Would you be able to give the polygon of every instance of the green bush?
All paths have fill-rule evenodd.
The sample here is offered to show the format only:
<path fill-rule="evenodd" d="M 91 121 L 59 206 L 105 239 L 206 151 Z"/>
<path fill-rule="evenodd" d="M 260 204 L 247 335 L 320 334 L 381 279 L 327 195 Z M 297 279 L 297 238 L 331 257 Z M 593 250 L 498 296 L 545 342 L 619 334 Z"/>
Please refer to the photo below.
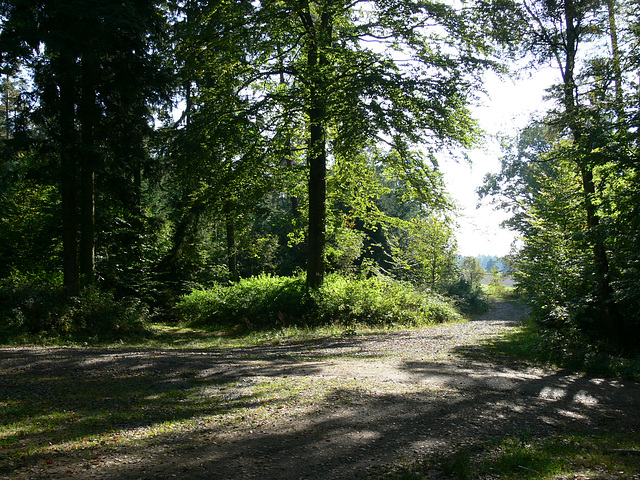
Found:
<path fill-rule="evenodd" d="M 228 287 L 218 287 L 208 290 L 195 290 L 181 299 L 176 306 L 177 317 L 183 322 L 194 325 L 220 325 L 245 327 L 249 329 L 269 328 L 299 325 L 341 324 L 350 325 L 355 323 L 376 326 L 397 324 L 417 326 L 430 323 L 459 320 L 461 316 L 450 303 L 439 297 L 426 297 L 408 284 L 381 277 L 361 278 L 333 274 L 328 275 L 322 287 L 316 291 L 307 292 L 303 276 L 283 277 L 264 275 L 243 280 Z"/>
<path fill-rule="evenodd" d="M 0 280 L 0 336 L 5 339 L 22 335 L 42 335 L 71 338 L 78 336 L 111 339 L 144 332 L 148 311 L 138 300 L 127 298 L 117 300 L 111 292 L 104 292 L 94 287 L 86 287 L 78 297 L 65 301 L 62 291 L 62 282 L 60 276 L 40 274 L 25 276 L 14 276 Z"/>
<path fill-rule="evenodd" d="M 72 334 L 92 336 L 101 339 L 121 338 L 144 333 L 148 310 L 138 299 L 132 298 L 116 299 L 113 293 L 102 291 L 94 287 L 85 287 L 80 296 L 72 299 L 65 307 L 59 321 L 59 326 L 63 333 L 67 332 Z"/>
<path fill-rule="evenodd" d="M 490 309 L 490 305 L 485 294 L 480 287 L 472 287 L 471 283 L 462 277 L 460 280 L 449 287 L 447 294 L 449 296 L 454 300 L 459 310 L 466 314 L 472 315 L 476 315 L 488 312 Z"/>
<path fill-rule="evenodd" d="M 206 290 L 195 290 L 181 298 L 176 307 L 176 313 L 180 320 L 193 325 L 236 325 L 252 329 L 297 324 L 308 318 L 308 298 L 303 277 L 284 277 L 262 274 L 258 276 L 245 279 L 226 287 L 217 286 Z"/>
<path fill-rule="evenodd" d="M 439 297 L 427 297 L 413 288 L 410 284 L 396 281 L 385 277 L 355 278 L 336 275 L 329 275 L 321 288 L 313 294 L 318 316 L 323 322 L 360 323 L 371 325 L 385 325 L 396 324 L 417 326 L 426 324 L 460 319 L 459 315 L 452 306 Z"/>
<path fill-rule="evenodd" d="M 524 323 L 521 329 L 509 333 L 492 344 L 492 348 L 511 355 L 578 371 L 583 371 L 590 375 L 628 379 L 640 382 L 640 356 L 630 357 L 624 357 L 617 352 L 604 342 L 596 342 L 588 338 L 579 328 L 560 328 L 544 326 L 538 319 L 530 317 L 528 322 Z M 560 317 L 567 315 L 559 309 L 553 314 Z"/>
<path fill-rule="evenodd" d="M 43 274 L 21 275 L 15 274 L 7 278 L 0 280 L 0 333 L 4 336 L 14 334 L 29 333 L 33 334 L 48 330 L 58 329 L 58 321 L 64 306 L 62 292 L 62 281 L 60 277 Z"/>

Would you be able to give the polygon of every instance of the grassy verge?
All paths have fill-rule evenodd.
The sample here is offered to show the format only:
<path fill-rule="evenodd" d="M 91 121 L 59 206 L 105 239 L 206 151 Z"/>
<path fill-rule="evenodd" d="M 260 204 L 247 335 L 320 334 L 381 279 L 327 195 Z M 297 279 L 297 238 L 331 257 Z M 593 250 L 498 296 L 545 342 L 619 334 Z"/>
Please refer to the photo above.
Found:
<path fill-rule="evenodd" d="M 569 338 L 556 332 L 545 330 L 541 328 L 533 322 L 527 322 L 521 327 L 499 338 L 488 343 L 485 347 L 492 353 L 554 366 L 565 368 L 595 376 L 640 381 L 640 358 L 624 358 L 605 351 L 598 351 L 598 348 L 579 338 Z"/>
<path fill-rule="evenodd" d="M 254 331 L 229 327 L 205 327 L 199 328 L 182 325 L 166 324 L 151 324 L 151 334 L 134 342 L 117 343 L 114 347 L 121 348 L 125 347 L 132 348 L 138 347 L 166 349 L 202 349 L 215 348 L 226 349 L 284 345 L 292 343 L 313 342 L 325 339 L 336 339 L 381 334 L 397 331 L 407 331 L 424 328 L 424 326 L 406 326 L 398 325 L 374 326 L 357 323 L 345 324 L 332 324 L 310 327 L 302 327 L 294 326 Z M 455 318 L 454 322 L 463 321 Z"/>
<path fill-rule="evenodd" d="M 640 478 L 640 434 L 603 435 L 558 435 L 544 439 L 530 439 L 526 435 L 485 444 L 478 444 L 460 449 L 445 457 L 441 457 L 386 473 L 383 478 L 397 480 L 423 479 L 428 472 L 436 470 L 442 472 L 449 478 L 460 480 L 469 480 L 485 478 L 498 478 L 502 480 L 531 480 L 588 479 L 595 478 L 603 480 Z"/>

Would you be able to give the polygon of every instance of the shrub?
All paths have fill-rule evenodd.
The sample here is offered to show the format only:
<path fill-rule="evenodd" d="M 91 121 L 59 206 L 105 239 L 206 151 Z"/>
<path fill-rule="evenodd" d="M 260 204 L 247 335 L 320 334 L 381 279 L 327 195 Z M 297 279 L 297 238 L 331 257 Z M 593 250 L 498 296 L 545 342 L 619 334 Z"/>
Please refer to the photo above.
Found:
<path fill-rule="evenodd" d="M 105 292 L 93 287 L 85 287 L 80 296 L 72 299 L 65 308 L 59 320 L 59 326 L 62 331 L 73 334 L 86 335 L 101 339 L 121 338 L 142 333 L 146 330 L 146 320 L 148 316 L 148 310 L 140 300 L 130 297 L 118 299 L 110 292 Z"/>
<path fill-rule="evenodd" d="M 348 325 L 356 323 L 374 326 L 397 324 L 418 326 L 429 323 L 457 320 L 461 318 L 453 306 L 440 297 L 426 297 L 408 284 L 381 277 L 361 278 L 333 274 L 328 275 L 322 287 L 316 291 L 308 292 L 305 285 L 304 277 L 281 277 L 265 275 L 243 280 L 228 287 L 218 287 L 208 290 L 196 290 L 184 296 L 176 306 L 176 311 L 180 320 L 189 324 L 204 325 L 238 326 L 250 329 L 281 327 L 294 325 L 325 324 L 339 323 Z"/>
<path fill-rule="evenodd" d="M 59 276 L 46 275 L 42 274 L 22 275 L 14 274 L 7 278 L 0 280 L 0 331 L 4 336 L 13 334 L 30 333 L 36 333 L 57 328 L 57 323 L 64 306 L 62 294 L 62 282 Z"/>
<path fill-rule="evenodd" d="M 330 274 L 319 291 L 313 294 L 318 317 L 324 322 L 359 323 L 370 325 L 382 325 L 399 324 L 416 326 L 425 324 L 460 319 L 459 314 L 440 297 L 426 297 L 407 283 L 400 282 L 384 277 L 356 278 Z"/>
<path fill-rule="evenodd" d="M 21 335 L 39 335 L 45 333 L 50 336 L 110 338 L 118 338 L 143 332 L 148 312 L 144 305 L 137 300 L 128 298 L 118 299 L 110 292 L 104 292 L 94 287 L 86 287 L 78 297 L 65 301 L 62 291 L 62 282 L 60 276 L 40 274 L 38 275 L 20 276 L 16 275 L 0 281 L 0 335 L 5 338 L 15 337 Z"/>
<path fill-rule="evenodd" d="M 480 287 L 473 287 L 466 279 L 462 278 L 460 280 L 449 287 L 447 294 L 449 296 L 454 300 L 459 310 L 466 314 L 475 315 L 481 314 L 490 310 L 490 306 L 485 294 Z"/>
<path fill-rule="evenodd" d="M 227 287 L 216 286 L 207 290 L 195 290 L 181 298 L 176 307 L 176 313 L 181 321 L 196 325 L 242 325 L 250 329 L 297 324 L 306 317 L 308 300 L 303 277 L 282 277 L 262 274 L 255 277 L 244 279 Z"/>

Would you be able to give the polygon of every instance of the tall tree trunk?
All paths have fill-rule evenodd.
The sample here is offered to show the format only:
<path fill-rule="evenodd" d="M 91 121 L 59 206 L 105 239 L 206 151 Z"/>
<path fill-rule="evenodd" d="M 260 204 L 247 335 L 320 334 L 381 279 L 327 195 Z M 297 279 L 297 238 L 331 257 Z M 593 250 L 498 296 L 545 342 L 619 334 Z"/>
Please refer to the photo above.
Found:
<path fill-rule="evenodd" d="M 56 75 L 59 89 L 58 112 L 61 170 L 61 190 L 63 230 L 62 234 L 63 248 L 63 289 L 66 297 L 78 296 L 79 292 L 79 274 L 77 233 L 78 229 L 77 216 L 77 152 L 75 136 L 75 111 L 74 78 L 75 61 L 73 56 L 61 51 L 58 63 Z"/>
<path fill-rule="evenodd" d="M 587 159 L 583 158 L 578 160 L 578 167 L 581 173 L 585 215 L 588 231 L 588 238 L 592 246 L 597 292 L 602 309 L 603 319 L 611 337 L 616 340 L 622 340 L 622 319 L 614 295 L 609 276 L 609 261 L 603 240 L 599 232 L 600 220 L 595 202 L 596 192 L 592 167 Z M 564 88 L 564 101 L 569 127 L 576 145 L 581 146 L 584 141 L 584 131 L 580 120 L 577 115 L 578 103 L 576 96 L 576 90 L 574 69 L 579 39 L 576 27 L 577 11 L 573 0 L 565 0 L 566 56 L 563 74 Z"/>
<path fill-rule="evenodd" d="M 231 281 L 235 282 L 239 280 L 237 265 L 237 257 L 235 231 L 235 222 L 233 204 L 231 201 L 227 201 L 225 205 L 224 210 L 226 221 L 226 231 L 227 251 L 228 267 Z"/>
<path fill-rule="evenodd" d="M 80 249 L 79 256 L 80 274 L 83 281 L 90 284 L 94 282 L 95 276 L 95 173 L 96 151 L 94 134 L 96 119 L 96 96 L 94 83 L 95 75 L 90 51 L 84 55 L 82 61 L 82 94 L 79 112 L 81 127 L 81 142 L 82 146 L 81 169 L 81 186 L 80 191 L 81 195 L 80 210 Z"/>
<path fill-rule="evenodd" d="M 310 89 L 310 104 L 308 110 L 308 131 L 309 137 L 308 154 L 309 176 L 308 183 L 309 205 L 308 248 L 307 271 L 307 285 L 311 288 L 317 288 L 323 283 L 325 271 L 324 258 L 326 207 L 326 151 L 324 118 L 325 110 L 321 96 L 316 85 L 312 85 Z M 311 68 L 317 68 L 317 46 L 314 44 L 309 47 L 308 61 Z"/>
<path fill-rule="evenodd" d="M 331 26 L 332 15 L 329 11 L 322 12 L 319 19 L 316 14 L 312 12 L 308 2 L 305 2 L 304 8 L 300 13 L 301 19 L 307 31 L 307 66 L 312 78 L 309 86 L 307 110 L 308 118 L 308 131 L 309 141 L 307 158 L 309 169 L 308 191 L 309 195 L 309 221 L 308 236 L 307 283 L 308 287 L 315 288 L 321 286 L 324 280 L 325 270 L 324 258 L 326 211 L 326 100 L 325 96 L 327 59 L 323 52 L 325 48 L 331 44 L 332 31 Z"/>
<path fill-rule="evenodd" d="M 310 124 L 309 129 L 309 178 L 308 182 L 309 204 L 308 258 L 307 269 L 307 285 L 312 288 L 318 287 L 323 283 L 325 270 L 324 261 L 325 233 L 326 207 L 326 152 L 324 128 L 322 122 L 324 114 L 321 106 L 313 106 L 309 111 Z"/>

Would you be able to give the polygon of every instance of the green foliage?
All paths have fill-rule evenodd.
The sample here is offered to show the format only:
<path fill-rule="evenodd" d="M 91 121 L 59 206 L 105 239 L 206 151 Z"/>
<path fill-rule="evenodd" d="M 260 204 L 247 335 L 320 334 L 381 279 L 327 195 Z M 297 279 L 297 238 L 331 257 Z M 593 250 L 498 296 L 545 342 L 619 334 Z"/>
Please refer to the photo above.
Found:
<path fill-rule="evenodd" d="M 557 327 L 551 328 L 543 326 L 532 319 L 518 330 L 490 343 L 489 348 L 515 357 L 533 360 L 542 363 L 584 372 L 590 375 L 633 380 L 640 381 L 640 357 L 636 356 L 628 358 L 612 352 L 611 346 L 606 343 L 606 339 L 594 340 L 570 322 L 566 312 L 557 310 L 549 315 L 559 321 L 569 322 L 561 328 Z"/>
<path fill-rule="evenodd" d="M 180 320 L 190 325 L 233 326 L 245 329 L 255 329 L 281 327 L 292 325 L 315 325 L 336 323 L 348 325 L 357 324 L 382 326 L 395 324 L 415 326 L 448 321 L 460 321 L 461 317 L 449 302 L 440 297 L 434 296 L 426 297 L 407 284 L 380 277 L 360 278 L 331 273 L 321 288 L 308 293 L 303 277 L 281 277 L 265 275 L 243 280 L 227 287 L 217 287 L 207 290 L 195 290 L 181 299 L 176 306 L 176 312 Z"/>
<path fill-rule="evenodd" d="M 318 320 L 322 322 L 360 323 L 370 325 L 390 325 L 395 324 L 415 326 L 448 321 L 460 320 L 461 318 L 454 308 L 442 298 L 437 296 L 425 296 L 409 284 L 382 277 L 361 278 L 329 275 L 325 285 L 313 294 Z"/>
<path fill-rule="evenodd" d="M 70 339 L 89 338 L 100 340 L 111 340 L 144 333 L 148 312 L 138 299 L 131 298 L 116 298 L 112 293 L 101 291 L 94 287 L 87 287 L 81 291 L 81 295 L 67 301 L 62 294 L 60 275 L 35 274 L 24 276 L 13 275 L 0 281 L 0 337 L 7 341 L 22 336 L 30 337 L 43 335 Z"/>
<path fill-rule="evenodd" d="M 460 266 L 462 275 L 463 277 L 470 286 L 474 290 L 479 288 L 486 273 L 482 266 L 477 258 L 473 257 L 464 257 Z"/>
<path fill-rule="evenodd" d="M 329 232 L 327 246 L 325 251 L 327 259 L 327 264 L 330 269 L 341 272 L 344 274 L 353 273 L 356 268 L 356 262 L 363 254 L 363 249 L 365 233 L 355 230 L 349 222 L 348 218 L 345 218 L 345 226 L 336 228 Z"/>
<path fill-rule="evenodd" d="M 465 278 L 461 278 L 457 281 L 448 287 L 447 294 L 453 301 L 459 310 L 465 314 L 474 315 L 478 315 L 486 312 L 490 310 L 490 305 L 486 295 L 480 286 L 474 287 Z"/>
<path fill-rule="evenodd" d="M 408 221 L 400 223 L 398 228 L 389 232 L 389 241 L 391 245 L 391 252 L 395 265 L 395 270 L 400 278 L 406 280 L 419 287 L 434 292 L 443 292 L 451 284 L 457 273 L 456 262 L 456 242 L 453 228 L 450 221 L 445 217 L 430 215 L 413 218 Z"/>
<path fill-rule="evenodd" d="M 638 198 L 631 180 L 636 175 L 633 168 L 621 168 L 621 163 L 627 162 L 622 154 L 613 161 L 594 166 L 591 171 L 597 192 L 587 196 L 584 191 L 585 172 L 575 167 L 575 157 L 582 155 L 575 141 L 555 136 L 552 128 L 534 123 L 506 148 L 501 174 L 487 178 L 482 194 L 491 192 L 498 204 L 511 210 L 514 216 L 506 223 L 522 235 L 523 245 L 510 261 L 518 291 L 529 304 L 537 321 L 563 342 L 573 346 L 579 337 L 585 348 L 597 348 L 592 353 L 597 354 L 604 348 L 611 349 L 611 354 L 617 355 L 622 344 L 632 356 L 637 347 L 628 341 L 640 330 L 636 314 L 638 305 L 637 233 L 638 217 L 637 207 L 628 203 L 631 197 Z M 601 162 L 606 150 L 593 149 L 589 162 Z M 590 218 L 585 212 L 585 198 L 589 198 L 595 209 Z M 608 266 L 608 274 L 603 277 L 603 266 Z M 610 300 L 606 301 L 605 290 L 609 291 Z"/>
<path fill-rule="evenodd" d="M 486 16 L 495 6 L 482 0 L 459 10 L 444 3 L 427 4 L 314 1 L 309 4 L 193 1 L 161 3 L 151 1 L 86 3 L 10 0 L 2 10 L 0 36 L 4 80 L 0 148 L 0 278 L 15 273 L 63 271 L 65 292 L 82 300 L 50 309 L 51 321 L 39 313 L 27 314 L 37 320 L 25 329 L 79 332 L 125 330 L 106 309 L 112 297 L 128 326 L 139 307 L 121 299 L 135 297 L 160 313 L 169 310 L 175 298 L 194 286 L 254 277 L 220 290 L 221 315 L 252 325 L 314 321 L 341 312 L 348 321 L 415 322 L 419 315 L 439 317 L 438 308 L 411 297 L 409 286 L 371 280 L 325 292 L 326 306 L 296 283 L 273 286 L 261 273 L 290 275 L 308 266 L 320 284 L 325 271 L 359 275 L 382 272 L 424 290 L 441 293 L 455 280 L 453 227 L 445 216 L 451 209 L 435 153 L 472 145 L 480 133 L 468 107 L 482 71 L 496 66 L 495 45 L 506 40 L 505 15 Z M 29 299 L 15 305 L 59 305 L 58 299 L 47 300 L 59 283 L 48 287 L 8 289 Z M 86 282 L 102 288 L 79 292 Z M 377 303 L 367 307 L 365 299 L 369 294 Z M 408 62 L 396 62 L 399 50 Z M 505 12 L 513 5 L 498 1 Z M 391 299 L 378 298 L 381 290 Z"/>
<path fill-rule="evenodd" d="M 497 265 L 494 265 L 490 272 L 490 276 L 491 276 L 489 284 L 487 288 L 492 297 L 497 298 L 501 298 L 505 296 L 508 292 L 507 288 L 503 283 L 503 275 L 499 269 Z"/>
<path fill-rule="evenodd" d="M 60 330 L 60 324 L 59 320 L 64 310 L 61 286 L 62 280 L 58 274 L 54 276 L 43 274 L 20 275 L 15 274 L 0 281 L 0 335 L 5 336 L 24 333 L 34 334 L 46 331 Z"/>
<path fill-rule="evenodd" d="M 83 289 L 79 297 L 73 297 L 65 307 L 58 322 L 64 333 L 68 333 L 74 336 L 85 336 L 102 340 L 124 338 L 130 336 L 145 333 L 148 314 L 147 308 L 137 299 L 131 297 L 118 299 L 110 292 L 106 292 L 90 286 Z"/>
<path fill-rule="evenodd" d="M 6 277 L 13 271 L 25 273 L 33 273 L 44 270 L 51 270 L 58 265 L 58 255 L 62 252 L 60 247 L 59 194 L 56 188 L 27 177 L 37 176 L 38 160 L 29 156 L 21 156 L 21 164 L 6 174 L 6 178 L 0 178 L 0 278 Z M 3 190 L 2 180 L 6 180 L 9 185 Z"/>
<path fill-rule="evenodd" d="M 307 306 L 308 300 L 304 279 L 300 277 L 282 277 L 262 274 L 255 277 L 244 279 L 227 287 L 216 286 L 206 290 L 196 290 L 182 297 L 176 305 L 176 311 L 180 320 L 191 325 L 231 325 L 250 330 L 304 323 L 305 317 L 309 315 Z"/>
<path fill-rule="evenodd" d="M 617 472 L 611 478 L 633 478 L 640 470 L 640 463 L 636 455 L 626 455 L 619 450 L 625 446 L 630 449 L 638 448 L 638 435 L 555 435 L 546 439 L 532 438 L 530 432 L 524 431 L 519 434 L 502 440 L 464 448 L 450 455 L 442 460 L 442 466 L 445 473 L 461 480 L 481 479 L 488 475 L 507 480 L 531 480 L 590 477 L 591 472 Z"/>

